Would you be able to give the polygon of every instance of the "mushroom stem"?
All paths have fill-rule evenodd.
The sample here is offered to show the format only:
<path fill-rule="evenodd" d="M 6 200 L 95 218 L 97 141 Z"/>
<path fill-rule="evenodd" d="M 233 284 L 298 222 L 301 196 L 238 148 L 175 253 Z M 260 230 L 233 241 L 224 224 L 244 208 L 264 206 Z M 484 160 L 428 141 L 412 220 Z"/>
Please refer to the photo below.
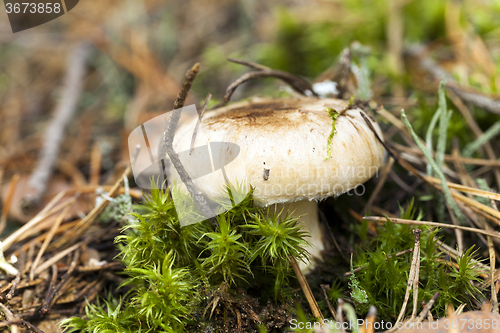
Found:
<path fill-rule="evenodd" d="M 306 272 L 314 268 L 316 259 L 322 260 L 322 256 L 321 253 L 325 248 L 323 241 L 323 231 L 319 221 L 317 201 L 301 200 L 299 201 L 273 205 L 276 212 L 280 212 L 282 210 L 292 213 L 292 217 L 298 217 L 299 222 L 301 223 L 303 227 L 309 234 L 305 239 L 312 245 L 305 249 L 311 254 L 311 260 L 308 264 L 301 261 L 298 264 L 301 271 Z"/>

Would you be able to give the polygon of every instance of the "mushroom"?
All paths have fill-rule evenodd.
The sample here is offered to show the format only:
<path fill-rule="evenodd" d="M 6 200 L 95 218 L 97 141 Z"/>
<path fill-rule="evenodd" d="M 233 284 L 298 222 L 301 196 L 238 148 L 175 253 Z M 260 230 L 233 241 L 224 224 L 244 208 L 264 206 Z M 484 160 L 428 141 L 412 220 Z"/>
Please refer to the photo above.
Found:
<path fill-rule="evenodd" d="M 361 115 L 364 111 L 358 108 L 349 108 L 348 101 L 333 99 L 294 98 L 265 99 L 259 98 L 251 101 L 239 102 L 206 113 L 202 121 L 203 134 L 196 137 L 195 146 L 213 142 L 227 142 L 235 145 L 213 145 L 211 154 L 224 160 L 212 161 L 222 166 L 222 172 L 214 172 L 194 181 L 199 190 L 212 200 L 222 199 L 221 187 L 227 181 L 254 187 L 253 197 L 255 205 L 279 211 L 285 209 L 298 218 L 310 235 L 308 240 L 312 245 L 308 250 L 313 260 L 322 259 L 321 252 L 325 247 L 323 237 L 324 233 L 319 222 L 317 202 L 330 197 L 335 197 L 356 187 L 376 175 L 384 160 L 384 149 Z M 174 147 L 177 152 L 189 150 L 193 132 L 181 126 L 176 134 Z M 369 120 L 381 139 L 382 135 L 376 122 Z M 302 263 L 300 268 L 305 269 L 307 264 Z M 198 167 L 190 164 L 189 169 Z"/>

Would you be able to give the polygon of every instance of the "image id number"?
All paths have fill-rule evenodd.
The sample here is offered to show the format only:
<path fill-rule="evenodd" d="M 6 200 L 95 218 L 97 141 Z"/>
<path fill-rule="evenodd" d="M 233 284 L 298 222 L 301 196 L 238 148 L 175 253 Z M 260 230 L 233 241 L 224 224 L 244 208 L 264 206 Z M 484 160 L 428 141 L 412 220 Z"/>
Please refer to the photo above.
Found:
<path fill-rule="evenodd" d="M 44 13 L 48 14 L 53 13 L 61 13 L 61 3 L 13 3 L 15 4 L 10 3 L 6 3 L 6 11 L 8 14 L 13 13 Z"/>

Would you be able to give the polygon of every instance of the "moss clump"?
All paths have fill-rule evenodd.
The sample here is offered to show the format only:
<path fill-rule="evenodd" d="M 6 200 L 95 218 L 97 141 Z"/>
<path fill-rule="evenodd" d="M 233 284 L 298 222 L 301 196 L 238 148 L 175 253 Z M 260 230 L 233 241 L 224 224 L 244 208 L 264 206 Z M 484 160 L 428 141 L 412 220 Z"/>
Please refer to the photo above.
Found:
<path fill-rule="evenodd" d="M 408 251 L 401 255 L 397 254 L 414 247 L 413 227 L 408 225 L 396 225 L 389 222 L 377 229 L 377 235 L 373 238 L 364 240 L 355 252 L 355 266 L 362 268 L 355 274 L 357 279 L 356 290 L 363 290 L 367 293 L 368 302 L 360 302 L 353 298 L 357 310 L 362 313 L 366 313 L 370 305 L 376 306 L 380 319 L 394 322 L 401 308 L 405 295 L 412 259 L 412 252 Z M 452 304 L 455 308 L 464 303 L 470 308 L 474 308 L 474 302 L 480 298 L 485 289 L 477 284 L 481 272 L 474 259 L 476 255 L 473 247 L 469 248 L 465 253 L 457 258 L 456 267 L 439 249 L 439 235 L 440 229 L 425 227 L 421 227 L 421 257 L 419 277 L 418 305 L 423 301 L 428 302 L 436 292 L 441 293 L 433 307 L 432 311 L 435 316 L 445 316 L 446 304 Z M 420 220 L 421 215 L 416 216 L 416 210 L 413 200 L 408 203 L 407 209 L 401 211 L 401 218 Z M 410 297 L 407 314 L 411 314 L 412 302 Z"/>
<path fill-rule="evenodd" d="M 335 127 L 336 121 L 339 115 L 339 112 L 327 106 L 326 110 L 331 118 L 332 120 L 332 129 L 327 142 L 327 156 L 325 159 L 327 160 L 331 158 L 331 143 L 333 138 L 336 133 L 336 129 Z"/>
<path fill-rule="evenodd" d="M 244 193 L 236 188 L 227 188 L 230 197 L 243 196 L 243 201 L 237 206 L 218 216 L 215 229 L 208 220 L 181 228 L 169 191 L 156 189 L 152 190 L 145 203 L 135 208 L 134 221 L 124 226 L 122 235 L 115 239 L 121 251 L 119 257 L 124 264 L 128 279 L 121 285 L 131 289 L 122 300 L 109 299 L 104 302 L 87 306 L 86 319 L 70 318 L 62 324 L 70 331 L 95 332 L 175 332 L 203 330 L 210 326 L 214 329 L 227 324 L 227 311 L 249 311 L 244 315 L 250 318 L 261 318 L 264 325 L 266 316 L 269 323 L 264 326 L 271 329 L 286 326 L 295 291 L 286 283 L 292 271 L 289 262 L 290 255 L 299 260 L 307 260 L 305 235 L 297 220 L 282 212 L 271 214 L 264 210 L 253 207 L 252 193 Z M 250 295 L 253 290 L 257 291 L 260 301 Z M 250 319 L 249 324 L 257 328 Z"/>

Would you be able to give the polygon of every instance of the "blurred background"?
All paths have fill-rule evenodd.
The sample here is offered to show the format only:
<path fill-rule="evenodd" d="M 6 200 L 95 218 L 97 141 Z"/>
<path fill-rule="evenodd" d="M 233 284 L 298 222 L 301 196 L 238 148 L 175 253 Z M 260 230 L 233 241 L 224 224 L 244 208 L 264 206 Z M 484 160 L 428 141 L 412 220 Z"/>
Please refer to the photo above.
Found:
<path fill-rule="evenodd" d="M 467 107 L 479 126 L 472 130 L 462 112 L 454 112 L 449 129 L 449 147 L 454 137 L 462 147 L 482 130 L 487 129 L 496 119 L 494 100 L 499 98 L 500 26 L 500 1 L 373 0 L 317 1 L 240 1 L 84 0 L 65 15 L 43 25 L 13 34 L 4 9 L 0 10 L 0 180 L 3 201 L 7 198 L 12 178 L 17 173 L 19 180 L 9 205 L 12 219 L 26 222 L 30 215 L 26 209 L 21 209 L 21 199 L 35 186 L 27 182 L 40 157 L 42 147 L 52 133 L 50 125 L 56 123 L 63 129 L 53 175 L 41 195 L 47 197 L 69 186 L 112 183 L 128 162 L 127 137 L 132 129 L 151 118 L 171 110 L 185 72 L 196 62 L 201 62 L 201 70 L 185 103 L 201 105 L 209 91 L 213 96 L 210 106 L 220 101 L 228 85 L 249 69 L 227 61 L 227 57 L 240 58 L 299 75 L 316 82 L 339 78 L 341 52 L 350 50 L 350 66 L 358 99 L 376 101 L 398 117 L 400 108 L 406 109 L 418 133 L 422 134 L 436 108 L 438 83 L 445 75 L 454 98 L 450 108 L 460 111 Z M 278 80 L 266 79 L 245 83 L 233 95 L 233 101 L 256 95 L 285 96 L 293 93 Z M 494 101 L 489 110 L 463 97 L 468 93 Z M 99 165 L 98 176 L 91 177 L 92 165 Z"/>
<path fill-rule="evenodd" d="M 487 132 L 484 147 L 471 152 L 470 157 L 482 158 L 475 166 L 454 173 L 445 165 L 445 172 L 455 181 L 463 174 L 484 179 L 484 187 L 500 191 L 500 170 L 498 166 L 500 122 L 500 0 L 338 0 L 326 1 L 292 0 L 288 1 L 220 0 L 83 0 L 68 13 L 43 25 L 13 34 L 4 7 L 0 4 L 0 190 L 2 205 L 0 229 L 6 235 L 26 222 L 56 194 L 63 190 L 83 193 L 72 209 L 72 218 L 85 216 L 95 205 L 96 187 L 114 184 L 130 162 L 127 140 L 130 131 L 146 121 L 171 110 L 186 71 L 199 61 L 201 68 L 185 104 L 202 105 L 208 93 L 213 95 L 209 107 L 219 103 L 230 84 L 250 69 L 227 61 L 228 57 L 247 60 L 304 77 L 312 82 L 336 81 L 346 89 L 332 95 L 348 99 L 352 94 L 379 112 L 378 118 L 386 139 L 409 147 L 397 146 L 407 159 L 423 169 L 425 161 L 400 120 L 400 110 L 404 108 L 417 133 L 423 138 L 437 108 L 439 83 L 445 76 L 448 108 L 453 111 L 448 129 L 447 151 L 459 151 Z M 399 204 L 417 196 L 428 221 L 441 220 L 433 208 L 433 194 L 405 170 L 395 165 L 381 191 L 366 203 L 377 181 L 369 181 L 366 197 L 340 197 L 349 206 L 333 205 L 333 197 L 319 206 L 330 221 L 332 216 L 346 222 L 338 228 L 340 246 L 345 254 L 355 241 L 347 231 L 355 229 L 348 221 L 362 217 L 337 207 L 351 207 L 358 213 L 368 206 L 379 215 L 399 211 Z M 235 101 L 256 96 L 290 96 L 295 93 L 278 79 L 266 78 L 245 83 L 237 89 L 231 100 Z M 37 198 L 32 206 L 25 204 L 31 195 Z M 137 199 L 142 195 L 137 189 L 130 194 Z M 47 230 L 55 217 L 41 229 Z M 349 269 L 346 259 L 342 271 Z M 50 173 L 36 173 L 41 168 Z M 109 247 L 114 247 L 111 236 Z"/>

